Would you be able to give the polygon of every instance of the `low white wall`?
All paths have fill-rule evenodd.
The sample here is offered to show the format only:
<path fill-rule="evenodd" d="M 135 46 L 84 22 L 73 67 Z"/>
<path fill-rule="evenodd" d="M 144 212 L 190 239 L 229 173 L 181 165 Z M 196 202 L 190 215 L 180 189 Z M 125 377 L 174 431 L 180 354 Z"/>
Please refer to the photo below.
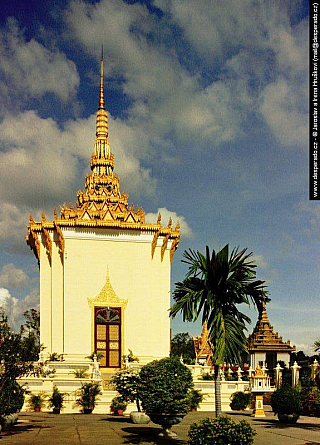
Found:
<path fill-rule="evenodd" d="M 64 407 L 61 412 L 65 413 L 80 412 L 80 407 L 76 405 L 77 393 L 81 386 L 81 383 L 92 382 L 91 378 L 76 378 L 69 373 L 74 369 L 87 368 L 89 376 L 91 371 L 89 362 L 69 364 L 59 362 L 51 363 L 48 368 L 56 367 L 56 372 L 52 377 L 40 378 L 33 377 L 23 378 L 18 381 L 34 394 L 43 393 L 48 401 L 52 393 L 55 385 L 65 396 Z M 204 399 L 200 406 L 199 411 L 215 411 L 215 393 L 213 380 L 203 380 L 202 375 L 210 372 L 210 367 L 198 365 L 188 366 L 192 373 L 195 388 L 201 391 L 204 395 Z M 249 381 L 221 381 L 222 411 L 230 411 L 230 398 L 233 393 L 237 391 L 249 391 Z M 110 413 L 110 405 L 111 401 L 118 393 L 104 383 L 103 394 L 98 397 L 97 403 L 94 412 L 104 414 Z M 29 397 L 26 395 L 26 400 L 24 405 L 22 411 L 30 410 L 27 403 Z M 136 409 L 135 404 L 130 404 L 127 409 L 127 413 Z M 47 402 L 42 410 L 45 411 L 52 411 L 47 407 Z"/>

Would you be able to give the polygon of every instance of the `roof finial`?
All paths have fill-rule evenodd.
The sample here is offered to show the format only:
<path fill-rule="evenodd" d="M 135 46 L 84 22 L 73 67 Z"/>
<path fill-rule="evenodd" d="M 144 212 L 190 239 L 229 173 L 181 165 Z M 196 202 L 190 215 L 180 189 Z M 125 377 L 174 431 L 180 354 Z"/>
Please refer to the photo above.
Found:
<path fill-rule="evenodd" d="M 99 105 L 99 109 L 104 109 L 104 94 L 103 75 L 103 44 L 102 46 L 101 52 L 100 71 L 100 86 Z"/>

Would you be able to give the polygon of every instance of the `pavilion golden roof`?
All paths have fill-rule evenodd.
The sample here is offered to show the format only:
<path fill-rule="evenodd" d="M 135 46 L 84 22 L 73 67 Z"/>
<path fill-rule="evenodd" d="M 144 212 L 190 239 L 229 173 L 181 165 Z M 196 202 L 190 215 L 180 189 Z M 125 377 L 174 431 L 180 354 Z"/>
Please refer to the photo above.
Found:
<path fill-rule="evenodd" d="M 267 313 L 265 303 L 264 303 L 262 308 L 259 312 L 258 320 L 254 329 L 252 333 L 248 338 L 248 348 L 249 352 L 258 351 L 264 351 L 268 350 L 272 351 L 285 352 L 295 351 L 297 347 L 291 346 L 290 341 L 284 342 L 281 336 L 279 336 L 278 332 L 274 332 L 273 327 L 270 322 Z"/>
<path fill-rule="evenodd" d="M 208 365 L 212 365 L 213 347 L 213 346 L 210 340 L 210 334 L 207 327 L 207 322 L 204 322 L 201 336 L 199 336 L 193 337 L 193 341 L 194 345 L 195 353 L 197 359 L 201 359 L 202 358 L 206 360 L 206 364 Z"/>
<path fill-rule="evenodd" d="M 159 235 L 165 237 L 161 254 L 162 260 L 168 240 L 173 240 L 170 252 L 171 260 L 178 245 L 180 237 L 179 223 L 173 229 L 171 219 L 166 227 L 162 227 L 160 213 L 156 223 L 145 223 L 145 211 L 141 208 L 128 205 L 128 194 L 121 192 L 118 175 L 114 173 L 114 156 L 111 152 L 108 137 L 108 118 L 104 103 L 103 66 L 103 57 L 101 60 L 99 105 L 96 117 L 96 138 L 90 164 L 91 173 L 85 176 L 85 189 L 77 191 L 77 197 L 75 207 L 70 201 L 69 206 L 65 203 L 60 207 L 60 217 L 54 208 L 54 221 L 47 221 L 45 214 L 43 213 L 41 222 L 35 222 L 31 214 L 26 238 L 27 243 L 34 252 L 39 262 L 40 256 L 40 244 L 37 234 L 42 233 L 42 240 L 46 246 L 47 254 L 51 256 L 51 239 L 48 231 L 54 231 L 62 257 L 64 250 L 64 241 L 63 234 L 61 229 L 65 227 L 116 228 L 154 232 L 151 254 L 153 256 Z"/>

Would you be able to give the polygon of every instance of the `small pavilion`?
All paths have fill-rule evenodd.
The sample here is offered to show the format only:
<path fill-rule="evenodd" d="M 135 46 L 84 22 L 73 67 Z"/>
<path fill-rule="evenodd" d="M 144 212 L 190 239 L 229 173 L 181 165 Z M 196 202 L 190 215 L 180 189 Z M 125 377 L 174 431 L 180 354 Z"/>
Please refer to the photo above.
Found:
<path fill-rule="evenodd" d="M 258 365 L 262 366 L 265 364 L 270 371 L 276 366 L 277 362 L 282 361 L 288 366 L 290 361 L 290 352 L 295 351 L 297 347 L 291 346 L 290 341 L 284 342 L 281 336 L 276 331 L 275 333 L 269 320 L 265 305 L 264 303 L 259 313 L 258 320 L 254 329 L 248 340 L 248 349 L 250 356 L 250 365 L 254 370 Z"/>

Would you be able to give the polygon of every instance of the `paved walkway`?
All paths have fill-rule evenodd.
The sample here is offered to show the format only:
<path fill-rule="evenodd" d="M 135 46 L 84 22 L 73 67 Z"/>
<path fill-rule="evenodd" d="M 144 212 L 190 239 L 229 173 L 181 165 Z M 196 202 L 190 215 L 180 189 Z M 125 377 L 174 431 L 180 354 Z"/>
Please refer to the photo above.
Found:
<path fill-rule="evenodd" d="M 120 445 L 124 444 L 155 445 L 186 445 L 188 439 L 187 435 L 190 424 L 205 417 L 211 417 L 213 413 L 196 412 L 188 414 L 180 424 L 173 427 L 173 431 L 178 434 L 178 439 L 164 439 L 156 436 L 161 430 L 158 426 L 151 423 L 147 425 L 133 425 L 128 417 L 116 417 L 109 415 L 98 415 L 67 414 L 55 415 L 47 413 L 21 413 L 17 424 L 13 430 L 2 432 L 0 445 L 90 445 Z M 228 414 L 236 421 L 247 419 L 258 432 L 254 444 L 259 445 L 320 445 L 320 418 L 301 417 L 295 426 L 284 426 L 280 424 L 271 412 L 267 412 L 267 417 L 263 419 L 254 419 L 250 417 L 250 412 L 241 413 L 233 412 Z"/>

